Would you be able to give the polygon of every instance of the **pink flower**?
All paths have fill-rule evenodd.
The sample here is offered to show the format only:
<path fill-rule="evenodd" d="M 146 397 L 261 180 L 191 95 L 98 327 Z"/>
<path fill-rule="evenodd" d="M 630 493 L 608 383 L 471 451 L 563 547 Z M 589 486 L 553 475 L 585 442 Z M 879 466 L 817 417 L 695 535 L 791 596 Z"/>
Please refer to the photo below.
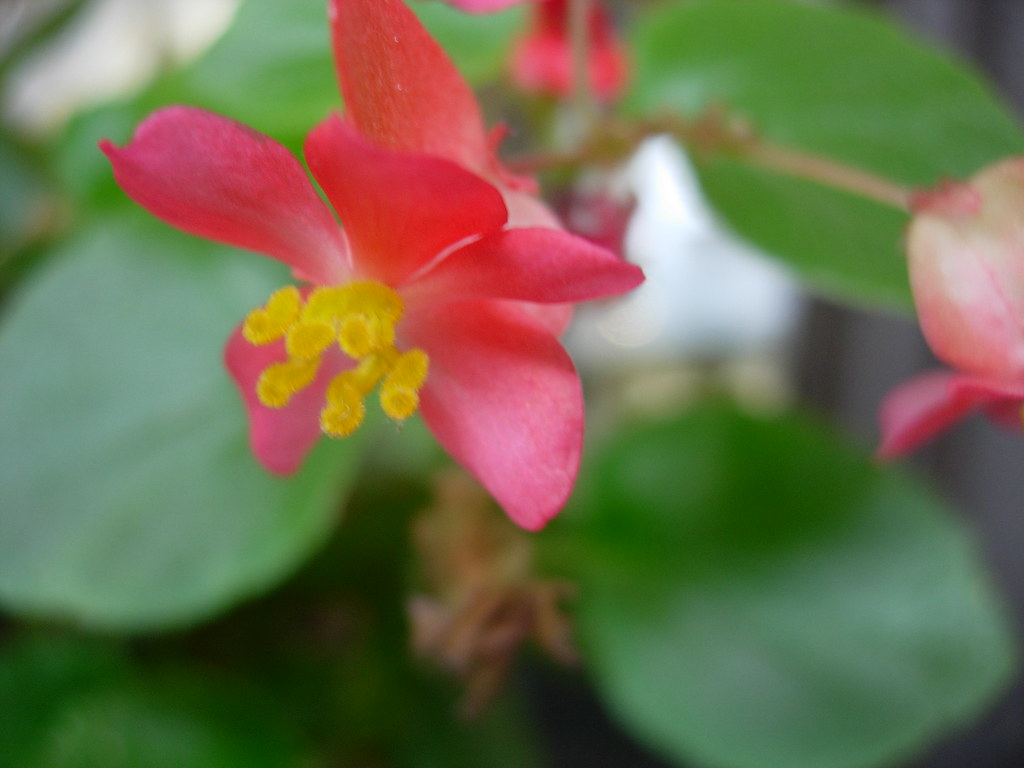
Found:
<path fill-rule="evenodd" d="M 911 451 L 973 410 L 981 409 L 1000 423 L 1020 428 L 1024 397 L 1024 177 L 1024 158 L 1015 158 L 985 168 L 965 184 L 948 184 L 917 196 L 908 236 L 908 255 L 911 285 L 922 330 L 934 354 L 959 372 L 932 372 L 899 387 L 886 398 L 881 413 L 883 440 L 878 453 L 887 458 Z"/>
<path fill-rule="evenodd" d="M 513 54 L 511 71 L 514 82 L 525 91 L 564 97 L 572 92 L 574 79 L 572 50 L 568 30 L 568 16 L 569 0 L 543 0 L 532 9 L 533 17 L 531 28 L 518 44 Z M 607 99 L 617 96 L 625 86 L 628 73 L 627 58 L 605 8 L 597 2 L 592 2 L 589 12 L 589 53 L 588 70 L 591 88 L 597 96 Z"/>
<path fill-rule="evenodd" d="M 347 52 L 382 81 L 370 102 L 347 99 L 348 119 L 331 116 L 309 133 L 304 150 L 309 167 L 343 225 L 322 201 L 298 160 L 277 142 L 233 121 L 198 109 L 171 106 L 148 117 L 123 149 L 103 141 L 118 183 L 133 200 L 167 223 L 193 234 L 262 253 L 290 265 L 304 287 L 285 286 L 249 315 L 228 341 L 224 358 L 248 408 L 253 453 L 271 472 L 293 473 L 322 434 L 341 438 L 357 430 L 374 391 L 383 411 L 398 422 L 419 410 L 433 433 L 454 458 L 476 476 L 521 527 L 538 530 L 565 504 L 577 474 L 584 422 L 579 378 L 539 306 L 616 294 L 637 286 L 643 274 L 610 253 L 560 230 L 540 227 L 508 229 L 508 208 L 499 189 L 468 169 L 495 173 L 493 149 L 476 141 L 476 127 L 462 123 L 471 108 L 459 93 L 429 94 L 421 81 L 444 76 L 422 69 L 420 79 L 402 79 L 409 65 L 393 61 L 397 47 L 381 37 L 378 21 L 367 25 L 364 54 Z M 336 40 L 346 40 L 345 24 L 361 15 L 372 22 L 373 9 L 405 18 L 389 0 L 345 0 L 334 4 Z M 437 131 L 437 102 L 446 103 L 447 135 Z M 425 56 L 414 34 L 404 40 L 416 55 Z M 405 89 L 411 99 L 391 99 L 381 94 Z"/>

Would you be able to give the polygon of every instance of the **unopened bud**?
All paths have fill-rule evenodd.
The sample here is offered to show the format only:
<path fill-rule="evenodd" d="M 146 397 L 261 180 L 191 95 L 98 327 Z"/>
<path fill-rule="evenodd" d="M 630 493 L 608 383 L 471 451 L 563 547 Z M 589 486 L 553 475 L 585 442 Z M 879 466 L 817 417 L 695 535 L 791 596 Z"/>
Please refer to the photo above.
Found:
<path fill-rule="evenodd" d="M 526 92 L 566 97 L 573 92 L 575 72 L 569 26 L 569 0 L 545 0 L 532 6 L 533 19 L 530 28 L 514 50 L 511 63 L 511 75 L 515 84 Z M 625 50 L 616 32 L 612 19 L 602 4 L 595 2 L 590 5 L 587 26 L 589 50 L 587 64 L 589 87 L 597 97 L 608 101 L 617 97 L 625 88 L 629 68 Z"/>
<path fill-rule="evenodd" d="M 1024 378 L 1024 158 L 1013 158 L 985 168 L 965 183 L 948 183 L 934 190 L 918 194 L 913 201 L 914 216 L 908 232 L 907 245 L 911 285 L 922 330 L 935 355 L 951 366 L 974 375 L 998 381 L 1018 381 Z"/>

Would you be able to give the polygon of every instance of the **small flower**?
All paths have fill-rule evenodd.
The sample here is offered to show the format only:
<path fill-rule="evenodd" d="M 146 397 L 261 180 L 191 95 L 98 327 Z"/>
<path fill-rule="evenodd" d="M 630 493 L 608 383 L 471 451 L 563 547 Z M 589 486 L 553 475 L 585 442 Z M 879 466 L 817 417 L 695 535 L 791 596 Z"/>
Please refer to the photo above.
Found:
<path fill-rule="evenodd" d="M 887 458 L 911 451 L 971 411 L 979 408 L 1001 423 L 1021 428 L 1021 406 L 1024 401 L 1024 180 L 1024 158 L 1015 158 L 985 168 L 966 183 L 949 183 L 916 196 L 907 240 L 910 281 L 922 330 L 935 356 L 959 372 L 933 372 L 900 386 L 886 398 L 881 414 L 883 441 L 879 453 Z"/>
<path fill-rule="evenodd" d="M 572 92 L 574 76 L 571 44 L 569 34 L 569 0 L 532 0 L 530 28 L 516 46 L 511 63 L 511 76 L 516 85 L 526 92 L 565 97 Z M 588 70 L 591 88 L 598 97 L 610 99 L 620 94 L 626 83 L 628 75 L 627 56 L 606 10 L 599 0 L 593 0 L 588 11 Z M 470 13 L 488 13 L 502 10 L 525 0 L 446 0 L 450 5 Z"/>
<path fill-rule="evenodd" d="M 249 410 L 253 452 L 268 469 L 282 475 L 295 471 L 321 434 L 343 438 L 358 429 L 374 391 L 385 414 L 400 422 L 418 410 L 449 453 L 477 477 L 521 527 L 537 530 L 564 505 L 577 473 L 582 432 L 582 402 L 578 375 L 554 334 L 523 302 L 570 302 L 627 291 L 643 280 L 639 269 L 563 231 L 544 228 L 506 229 L 507 209 L 497 188 L 447 160 L 427 155 L 391 152 L 370 144 L 338 115 L 314 128 L 305 145 L 306 160 L 343 224 L 340 229 L 297 161 L 283 146 L 241 125 L 202 110 L 174 106 L 151 115 L 123 149 L 103 142 L 118 182 L 131 198 L 161 219 L 188 232 L 264 253 L 291 266 L 307 287 L 284 287 L 248 316 L 228 342 L 225 359 Z"/>
<path fill-rule="evenodd" d="M 555 96 L 566 96 L 573 92 L 574 74 L 572 49 L 569 34 L 569 0 L 542 0 L 531 9 L 533 16 L 530 29 L 517 45 L 513 54 L 511 69 L 513 81 L 524 91 Z M 589 46 L 588 55 L 588 67 L 589 84 L 595 95 L 604 99 L 612 99 L 620 94 L 626 83 L 628 72 L 627 58 L 607 11 L 599 2 L 593 2 L 589 8 L 588 27 Z"/>
<path fill-rule="evenodd" d="M 346 117 L 331 116 L 312 131 L 303 147 L 307 163 L 342 224 L 322 201 L 298 160 L 277 142 L 231 120 L 197 109 L 172 106 L 148 117 L 123 149 L 101 142 L 119 184 L 132 199 L 166 222 L 193 234 L 262 253 L 290 265 L 302 286 L 285 286 L 249 315 L 227 343 L 226 363 L 248 407 L 253 452 L 270 471 L 294 473 L 321 434 L 342 439 L 359 428 L 374 394 L 384 414 L 399 422 L 419 411 L 441 444 L 490 491 L 518 525 L 538 530 L 563 506 L 577 475 L 582 434 L 582 400 L 578 375 L 556 337 L 567 321 L 569 303 L 628 291 L 644 279 L 639 269 L 553 226 L 555 219 L 529 190 L 531 182 L 508 174 L 498 161 L 473 94 L 445 54 L 401 0 L 332 0 L 330 10 L 335 58 L 346 106 Z"/>

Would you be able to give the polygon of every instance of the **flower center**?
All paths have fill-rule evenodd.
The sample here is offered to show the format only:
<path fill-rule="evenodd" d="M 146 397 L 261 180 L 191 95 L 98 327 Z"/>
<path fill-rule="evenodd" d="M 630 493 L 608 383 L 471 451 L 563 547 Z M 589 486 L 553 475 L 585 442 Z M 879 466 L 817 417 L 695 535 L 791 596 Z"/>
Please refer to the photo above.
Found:
<path fill-rule="evenodd" d="M 283 408 L 295 394 L 308 386 L 316 376 L 324 353 L 335 341 L 343 352 L 359 364 L 336 376 L 327 387 L 325 406 L 320 415 L 321 430 L 331 437 L 347 437 L 360 426 L 365 416 L 364 398 L 380 384 L 379 397 L 381 408 L 390 418 L 401 421 L 413 415 L 419 407 L 419 392 L 428 374 L 429 358 L 420 348 L 400 352 L 394 345 L 396 325 L 404 313 L 403 301 L 394 290 L 377 281 L 358 281 L 339 286 L 315 288 L 304 301 L 296 287 L 288 286 L 275 292 L 263 307 L 251 311 L 243 326 L 244 339 L 259 347 L 284 338 L 288 357 L 286 361 L 270 365 L 262 373 L 257 383 L 257 396 L 262 404 L 271 408 Z"/>

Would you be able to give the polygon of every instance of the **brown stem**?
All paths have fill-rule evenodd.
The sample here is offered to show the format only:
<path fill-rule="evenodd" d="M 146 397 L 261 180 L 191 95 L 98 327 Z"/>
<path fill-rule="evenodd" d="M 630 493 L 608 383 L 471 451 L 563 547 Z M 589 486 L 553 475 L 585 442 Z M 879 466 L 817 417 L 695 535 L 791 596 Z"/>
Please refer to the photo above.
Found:
<path fill-rule="evenodd" d="M 544 171 L 560 169 L 571 169 L 585 164 L 593 159 L 587 152 L 581 150 L 570 152 L 542 152 L 525 155 L 508 160 L 503 163 L 506 168 L 516 174 L 531 175 Z"/>
<path fill-rule="evenodd" d="M 888 179 L 824 157 L 757 140 L 740 154 L 743 158 L 763 167 L 793 176 L 810 180 L 903 210 L 909 210 L 912 191 Z"/>
<path fill-rule="evenodd" d="M 667 133 L 698 152 L 727 154 L 761 167 L 783 174 L 808 180 L 906 211 L 910 209 L 913 191 L 889 179 L 826 157 L 771 143 L 755 135 L 746 124 L 730 119 L 720 108 L 713 108 L 696 120 L 686 121 L 676 118 L 652 120 L 625 125 L 610 123 L 594 133 L 573 152 L 543 153 L 522 157 L 509 163 L 510 168 L 520 173 L 531 173 L 558 168 L 573 168 L 593 162 L 616 162 L 625 159 L 645 137 Z"/>

